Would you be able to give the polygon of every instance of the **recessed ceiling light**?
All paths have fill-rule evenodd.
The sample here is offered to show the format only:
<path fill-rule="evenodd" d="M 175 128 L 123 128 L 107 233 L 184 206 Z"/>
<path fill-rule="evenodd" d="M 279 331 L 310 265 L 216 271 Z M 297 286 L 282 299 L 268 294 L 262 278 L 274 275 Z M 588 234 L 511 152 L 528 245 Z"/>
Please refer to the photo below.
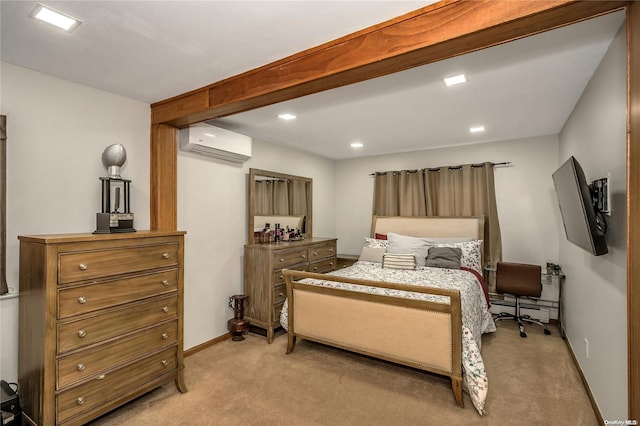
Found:
<path fill-rule="evenodd" d="M 296 119 L 296 115 L 288 113 L 286 113 L 278 115 L 279 118 L 285 120 L 291 120 Z"/>
<path fill-rule="evenodd" d="M 359 142 L 354 142 L 349 145 L 353 148 L 362 148 L 364 146 L 363 143 Z"/>
<path fill-rule="evenodd" d="M 485 131 L 485 127 L 483 126 L 472 126 L 474 127 L 470 127 L 469 131 L 472 133 L 480 133 Z"/>
<path fill-rule="evenodd" d="M 77 19 L 48 7 L 38 3 L 29 16 L 36 19 L 49 23 L 68 32 L 72 32 L 82 22 Z"/>
<path fill-rule="evenodd" d="M 457 75 L 445 78 L 444 79 L 446 86 L 450 86 L 459 84 L 464 83 L 467 81 L 466 76 L 463 74 L 459 74 Z"/>

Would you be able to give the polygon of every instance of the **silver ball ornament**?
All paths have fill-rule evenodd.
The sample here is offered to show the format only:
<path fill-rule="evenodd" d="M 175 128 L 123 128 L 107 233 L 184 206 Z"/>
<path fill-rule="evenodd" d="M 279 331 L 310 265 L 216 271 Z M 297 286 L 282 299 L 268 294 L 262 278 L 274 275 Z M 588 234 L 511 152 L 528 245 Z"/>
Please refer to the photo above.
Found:
<path fill-rule="evenodd" d="M 102 154 L 102 162 L 104 166 L 108 172 L 108 176 L 112 178 L 121 178 L 120 173 L 120 167 L 125 163 L 126 159 L 126 151 L 123 145 L 119 144 L 112 144 L 105 149 Z"/>

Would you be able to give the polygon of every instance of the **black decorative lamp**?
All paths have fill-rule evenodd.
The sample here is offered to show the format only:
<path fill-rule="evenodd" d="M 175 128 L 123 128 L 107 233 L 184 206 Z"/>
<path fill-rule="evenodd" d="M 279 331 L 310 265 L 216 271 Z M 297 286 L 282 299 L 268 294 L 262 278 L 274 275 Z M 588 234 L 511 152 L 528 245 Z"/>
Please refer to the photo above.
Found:
<path fill-rule="evenodd" d="M 126 162 L 126 151 L 123 145 L 119 144 L 114 144 L 107 147 L 102 154 L 102 162 L 107 170 L 108 176 L 99 178 L 102 183 L 102 211 L 97 214 L 97 228 L 94 234 L 135 232 L 133 225 L 133 214 L 130 210 L 130 180 L 123 179 L 120 175 L 120 167 Z"/>

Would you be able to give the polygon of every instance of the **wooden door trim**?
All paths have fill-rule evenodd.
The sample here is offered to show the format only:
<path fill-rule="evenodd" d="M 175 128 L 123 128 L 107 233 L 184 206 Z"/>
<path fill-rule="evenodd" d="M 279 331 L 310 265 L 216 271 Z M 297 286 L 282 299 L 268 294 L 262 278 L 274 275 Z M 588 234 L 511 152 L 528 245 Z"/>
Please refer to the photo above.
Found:
<path fill-rule="evenodd" d="M 640 342 L 638 338 L 640 334 L 640 258 L 633 248 L 634 243 L 640 241 L 640 223 L 637 219 L 640 215 L 640 148 L 640 55 L 636 53 L 640 51 L 640 3 L 634 2 L 627 9 L 627 39 L 628 77 L 627 88 L 628 92 L 627 159 L 627 237 L 626 241 L 627 255 L 627 294 L 628 376 L 628 419 L 640 420 Z"/>
<path fill-rule="evenodd" d="M 161 124 L 151 124 L 150 154 L 150 230 L 177 230 L 177 140 L 176 129 L 172 126 Z"/>

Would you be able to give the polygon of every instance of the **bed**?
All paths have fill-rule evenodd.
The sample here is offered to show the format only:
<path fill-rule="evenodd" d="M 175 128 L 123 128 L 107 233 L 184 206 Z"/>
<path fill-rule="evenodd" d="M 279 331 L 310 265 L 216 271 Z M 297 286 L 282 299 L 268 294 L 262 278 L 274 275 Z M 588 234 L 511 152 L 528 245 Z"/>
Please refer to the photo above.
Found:
<path fill-rule="evenodd" d="M 495 325 L 488 308 L 486 288 L 480 274 L 482 262 L 482 238 L 484 234 L 484 219 L 479 217 L 373 217 L 370 237 L 365 240 L 365 247 L 387 246 L 386 251 L 397 251 L 398 246 L 393 244 L 401 237 L 413 243 L 422 239 L 428 247 L 479 247 L 473 268 L 467 268 L 470 257 L 463 259 L 464 266 L 459 269 L 444 267 L 418 266 L 414 270 L 390 267 L 366 256 L 364 247 L 359 261 L 352 266 L 327 274 L 319 274 L 302 271 L 284 270 L 287 296 L 281 315 L 281 322 L 288 335 L 287 354 L 291 353 L 299 339 L 310 340 L 449 377 L 456 403 L 463 408 L 463 388 L 469 394 L 478 413 L 483 415 L 488 383 L 480 353 L 482 333 L 495 331 Z M 422 252 L 414 252 L 414 259 L 422 258 Z M 384 254 L 385 261 L 392 254 Z"/>

